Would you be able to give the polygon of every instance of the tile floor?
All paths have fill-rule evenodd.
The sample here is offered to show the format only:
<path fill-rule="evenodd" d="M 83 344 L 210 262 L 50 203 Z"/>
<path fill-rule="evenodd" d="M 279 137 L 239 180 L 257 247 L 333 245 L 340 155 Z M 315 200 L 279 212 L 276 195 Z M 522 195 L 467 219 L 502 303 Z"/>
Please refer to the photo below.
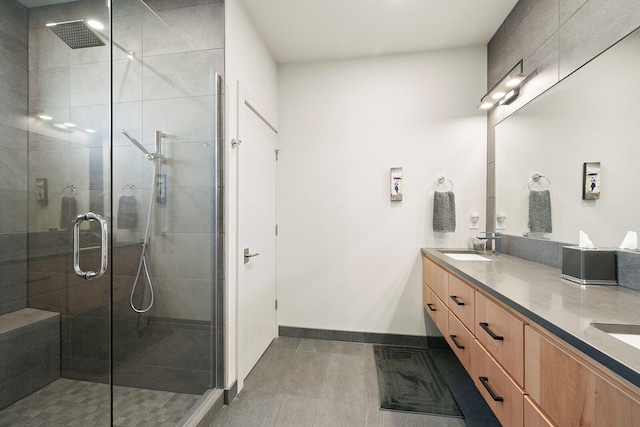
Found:
<path fill-rule="evenodd" d="M 109 425 L 109 386 L 104 384 L 60 378 L 23 399 L 0 411 L 0 427 L 11 426 L 81 427 Z M 114 426 L 176 426 L 197 402 L 201 396 L 151 390 L 114 386 Z"/>
<path fill-rule="evenodd" d="M 377 377 L 372 345 L 368 344 L 281 337 L 276 338 L 245 380 L 244 388 L 230 406 L 225 406 L 213 422 L 210 427 L 293 426 L 297 427 L 336 426 L 434 426 L 449 427 L 472 426 L 500 426 L 481 396 L 451 350 L 445 349 L 432 349 L 432 354 L 465 415 L 465 419 L 379 410 Z"/>

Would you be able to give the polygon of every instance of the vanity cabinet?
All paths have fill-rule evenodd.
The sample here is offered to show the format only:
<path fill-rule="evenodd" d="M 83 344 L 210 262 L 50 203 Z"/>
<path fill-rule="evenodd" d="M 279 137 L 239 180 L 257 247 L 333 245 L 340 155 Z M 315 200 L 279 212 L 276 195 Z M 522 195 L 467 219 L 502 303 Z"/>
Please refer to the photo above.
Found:
<path fill-rule="evenodd" d="M 527 326 L 525 330 L 525 343 L 527 354 L 525 370 L 525 379 L 527 391 L 532 399 L 549 417 L 557 426 L 640 426 L 640 397 L 637 390 L 593 362 L 573 350 L 549 334 Z"/>
<path fill-rule="evenodd" d="M 423 303 L 425 308 L 501 423 L 506 426 L 540 427 L 547 426 L 608 426 L 623 427 L 640 426 L 640 389 L 490 295 L 481 288 L 463 280 L 455 274 L 423 255 Z"/>

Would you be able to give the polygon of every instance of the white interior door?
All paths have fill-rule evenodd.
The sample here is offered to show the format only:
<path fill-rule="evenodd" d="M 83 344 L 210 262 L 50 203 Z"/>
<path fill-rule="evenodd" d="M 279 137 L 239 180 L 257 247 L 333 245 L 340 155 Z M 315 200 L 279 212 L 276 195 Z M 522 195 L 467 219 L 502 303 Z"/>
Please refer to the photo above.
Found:
<path fill-rule="evenodd" d="M 238 385 L 241 390 L 245 378 L 276 335 L 276 266 L 277 178 L 276 161 L 277 133 L 246 93 L 239 86 L 238 95 L 238 138 L 241 142 L 238 146 L 238 325 Z M 251 257 L 244 257 L 246 249 Z"/>

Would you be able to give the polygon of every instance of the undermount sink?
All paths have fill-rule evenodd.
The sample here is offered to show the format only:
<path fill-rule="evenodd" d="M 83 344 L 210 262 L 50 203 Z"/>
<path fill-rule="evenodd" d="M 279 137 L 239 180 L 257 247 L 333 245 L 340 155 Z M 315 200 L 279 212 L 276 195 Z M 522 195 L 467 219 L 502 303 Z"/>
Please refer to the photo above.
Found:
<path fill-rule="evenodd" d="M 597 323 L 591 323 L 591 325 L 613 337 L 630 345 L 640 350 L 640 325 L 628 324 L 619 324 Z"/>
<path fill-rule="evenodd" d="M 452 251 L 444 250 L 440 250 L 441 253 L 456 260 L 465 261 L 493 261 L 493 260 L 484 256 L 478 254 L 474 251 L 450 250 Z"/>

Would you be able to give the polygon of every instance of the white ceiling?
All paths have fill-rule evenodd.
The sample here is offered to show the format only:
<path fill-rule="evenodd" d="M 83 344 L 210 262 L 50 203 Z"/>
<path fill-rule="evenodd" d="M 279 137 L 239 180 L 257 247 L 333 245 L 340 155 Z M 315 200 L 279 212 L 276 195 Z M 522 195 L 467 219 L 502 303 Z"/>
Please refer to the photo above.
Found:
<path fill-rule="evenodd" d="M 44 6 L 54 4 L 65 3 L 74 1 L 78 1 L 76 0 L 16 0 L 20 3 L 29 8 Z"/>
<path fill-rule="evenodd" d="M 278 63 L 350 58 L 415 52 L 471 46 L 486 45 L 518 0 L 240 0 Z"/>

